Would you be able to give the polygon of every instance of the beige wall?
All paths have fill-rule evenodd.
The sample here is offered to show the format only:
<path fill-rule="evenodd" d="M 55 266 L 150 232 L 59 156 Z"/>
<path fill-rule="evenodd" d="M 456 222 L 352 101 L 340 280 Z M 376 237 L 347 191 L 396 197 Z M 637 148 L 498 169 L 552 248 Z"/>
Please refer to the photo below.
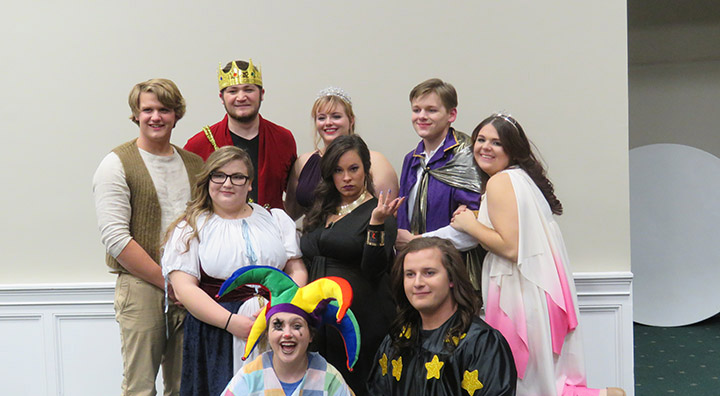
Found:
<path fill-rule="evenodd" d="M 503 108 L 516 116 L 542 153 L 567 213 L 560 219 L 575 271 L 630 270 L 628 206 L 628 145 L 626 11 L 624 1 L 587 2 L 473 1 L 455 3 L 406 1 L 212 2 L 202 6 L 193 2 L 88 2 L 72 0 L 63 2 L 13 2 L 5 6 L 0 21 L 4 71 L 0 75 L 0 131 L 4 144 L 0 177 L 3 183 L 2 202 L 3 236 L 0 240 L 1 284 L 112 281 L 104 266 L 91 193 L 91 176 L 102 157 L 116 145 L 137 136 L 137 127 L 128 120 L 127 94 L 134 83 L 154 77 L 173 78 L 187 99 L 189 111 L 174 131 L 174 143 L 182 144 L 203 125 L 219 120 L 223 113 L 217 97 L 216 68 L 219 61 L 251 57 L 262 64 L 266 94 L 262 115 L 293 130 L 301 153 L 312 148 L 309 110 L 317 90 L 331 84 L 343 86 L 353 97 L 360 133 L 373 149 L 384 152 L 399 172 L 402 157 L 418 140 L 410 126 L 407 93 L 417 83 L 432 76 L 446 79 L 458 87 L 460 103 L 457 128 L 468 132 L 487 114 Z"/>
<path fill-rule="evenodd" d="M 658 24 L 631 26 L 629 32 L 629 131 L 630 149 L 650 144 L 665 143 L 680 144 L 695 147 L 720 157 L 720 141 L 717 137 L 716 127 L 720 122 L 720 114 L 717 110 L 717 105 L 720 101 L 720 48 L 717 44 L 717 39 L 720 35 L 720 25 L 716 13 L 708 12 L 700 14 L 705 8 L 700 0 L 684 12 L 695 12 L 692 18 Z M 703 15 L 710 19 L 704 22 Z"/>
<path fill-rule="evenodd" d="M 631 66 L 629 70 L 630 86 L 630 107 L 632 111 L 630 118 L 630 149 L 650 144 L 665 143 L 679 144 L 698 148 L 720 158 L 720 141 L 717 130 L 720 123 L 720 113 L 717 108 L 720 101 L 720 60 L 711 61 L 685 62 Z"/>

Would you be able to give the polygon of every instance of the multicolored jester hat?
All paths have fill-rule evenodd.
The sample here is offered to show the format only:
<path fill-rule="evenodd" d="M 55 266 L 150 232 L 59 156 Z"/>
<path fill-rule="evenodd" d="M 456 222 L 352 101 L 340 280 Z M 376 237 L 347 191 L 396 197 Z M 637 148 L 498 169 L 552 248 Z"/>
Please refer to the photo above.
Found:
<path fill-rule="evenodd" d="M 247 266 L 239 269 L 223 283 L 216 297 L 221 297 L 231 291 L 244 285 L 259 285 L 268 291 L 270 295 L 270 301 L 260 312 L 251 329 L 245 349 L 243 360 L 252 352 L 267 327 L 267 321 L 277 312 L 289 312 L 304 317 L 310 326 L 318 327 L 323 324 L 331 325 L 339 331 L 344 341 L 347 358 L 347 366 L 350 371 L 358 359 L 360 348 L 360 339 L 359 326 L 353 313 L 349 308 L 352 302 L 352 289 L 347 280 L 337 277 L 326 277 L 320 278 L 303 287 L 299 287 L 287 274 L 273 267 L 265 266 Z"/>

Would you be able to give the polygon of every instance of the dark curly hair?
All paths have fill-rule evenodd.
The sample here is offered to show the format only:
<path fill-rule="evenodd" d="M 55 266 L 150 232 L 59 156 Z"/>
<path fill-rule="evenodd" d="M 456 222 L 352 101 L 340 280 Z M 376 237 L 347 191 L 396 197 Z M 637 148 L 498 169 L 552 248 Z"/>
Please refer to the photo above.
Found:
<path fill-rule="evenodd" d="M 553 214 L 560 215 L 563 213 L 563 208 L 561 203 L 554 193 L 554 189 L 553 185 L 546 175 L 546 171 L 540 162 L 536 158 L 531 147 L 531 144 L 523 129 L 517 121 L 509 115 L 494 114 L 484 120 L 473 130 L 472 137 L 472 141 L 475 142 L 481 129 L 490 123 L 496 129 L 503 149 L 510 159 L 509 166 L 516 165 L 525 171 L 531 178 L 540 190 L 551 208 Z M 487 182 L 490 176 L 480 169 L 483 193 Z"/>
<path fill-rule="evenodd" d="M 359 156 L 362 162 L 365 179 L 366 190 L 370 193 L 374 195 L 373 182 L 370 173 L 371 162 L 369 149 L 361 137 L 355 134 L 338 137 L 331 142 L 326 149 L 320 163 L 321 179 L 316 188 L 314 193 L 315 197 L 315 201 L 309 212 L 305 217 L 303 223 L 303 233 L 307 233 L 319 227 L 324 225 L 329 215 L 333 213 L 341 203 L 341 196 L 334 183 L 333 176 L 341 156 L 350 151 L 355 151 Z"/>

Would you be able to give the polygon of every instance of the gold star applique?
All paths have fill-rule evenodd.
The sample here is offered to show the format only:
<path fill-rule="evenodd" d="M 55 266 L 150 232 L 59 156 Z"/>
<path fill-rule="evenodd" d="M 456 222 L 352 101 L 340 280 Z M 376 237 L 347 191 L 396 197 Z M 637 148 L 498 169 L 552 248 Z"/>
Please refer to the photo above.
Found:
<path fill-rule="evenodd" d="M 404 326 L 401 333 L 401 336 L 403 336 L 408 339 L 410 339 L 411 335 L 411 328 L 406 326 Z"/>
<path fill-rule="evenodd" d="M 454 336 L 453 335 L 452 340 L 456 347 L 459 343 L 459 341 L 465 338 L 467 334 L 465 333 L 463 333 L 460 337 Z"/>
<path fill-rule="evenodd" d="M 444 362 L 440 361 L 437 355 L 434 355 L 432 361 L 425 363 L 425 365 L 427 372 L 427 378 L 428 380 L 432 378 L 440 379 L 440 371 L 444 364 Z"/>
<path fill-rule="evenodd" d="M 467 369 L 464 373 L 462 382 L 461 383 L 462 388 L 468 392 L 470 396 L 473 396 L 476 391 L 483 388 L 484 386 L 478 379 L 478 369 L 468 373 Z"/>
<path fill-rule="evenodd" d="M 400 357 L 396 360 L 392 360 L 391 362 L 392 366 L 392 375 L 395 377 L 396 381 L 400 381 L 400 379 L 402 371 L 402 357 Z"/>
<path fill-rule="evenodd" d="M 382 356 L 379 360 L 380 368 L 381 368 L 382 376 L 388 375 L 387 374 L 387 365 L 388 361 L 387 356 L 384 352 Z"/>

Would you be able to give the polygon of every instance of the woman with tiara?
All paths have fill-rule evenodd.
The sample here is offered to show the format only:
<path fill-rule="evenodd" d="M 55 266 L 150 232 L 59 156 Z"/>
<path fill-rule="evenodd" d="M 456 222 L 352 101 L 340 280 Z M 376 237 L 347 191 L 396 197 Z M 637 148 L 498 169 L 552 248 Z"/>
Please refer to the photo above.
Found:
<path fill-rule="evenodd" d="M 306 213 L 312 206 L 315 199 L 315 190 L 321 178 L 320 171 L 320 161 L 328 146 L 337 136 L 353 135 L 355 130 L 355 117 L 350 96 L 341 88 L 329 87 L 320 91 L 311 109 L 311 116 L 315 123 L 314 143 L 315 147 L 314 151 L 300 155 L 295 162 L 288 181 L 287 196 L 285 202 L 286 210 L 290 216 L 296 219 Z M 396 198 L 399 190 L 397 174 L 385 156 L 375 151 L 370 151 L 370 158 L 372 166 L 373 185 L 376 191 L 389 191 L 390 198 Z"/>
<path fill-rule="evenodd" d="M 472 236 L 488 251 L 483 263 L 482 286 L 486 322 L 501 332 L 508 342 L 513 353 L 518 375 L 517 396 L 591 396 L 599 395 L 620 396 L 626 393 L 620 388 L 593 389 L 587 387 L 576 293 L 566 250 L 560 230 L 553 216 L 562 214 L 563 208 L 541 163 L 536 159 L 528 139 L 519 123 L 508 114 L 494 114 L 481 122 L 474 130 L 472 136 L 475 161 L 481 172 L 483 194 L 477 219 L 469 209 L 461 208 L 454 213 L 451 226 Z"/>
<path fill-rule="evenodd" d="M 365 394 L 366 381 L 374 360 L 374 355 L 387 332 L 395 311 L 389 287 L 388 271 L 391 265 L 397 228 L 394 215 L 399 205 L 403 202 L 402 198 L 389 199 L 387 191 L 376 193 L 372 183 L 370 153 L 362 139 L 358 135 L 339 136 L 329 144 L 321 160 L 320 167 L 321 179 L 316 190 L 316 199 L 312 208 L 305 217 L 300 245 L 310 281 L 327 276 L 345 278 L 352 287 L 355 296 L 352 308 L 361 329 L 361 347 L 358 361 L 352 374 L 344 367 L 345 356 L 342 338 L 333 332 L 320 332 L 313 343 L 315 348 L 334 366 L 339 369 L 350 386 L 359 395 Z"/>

